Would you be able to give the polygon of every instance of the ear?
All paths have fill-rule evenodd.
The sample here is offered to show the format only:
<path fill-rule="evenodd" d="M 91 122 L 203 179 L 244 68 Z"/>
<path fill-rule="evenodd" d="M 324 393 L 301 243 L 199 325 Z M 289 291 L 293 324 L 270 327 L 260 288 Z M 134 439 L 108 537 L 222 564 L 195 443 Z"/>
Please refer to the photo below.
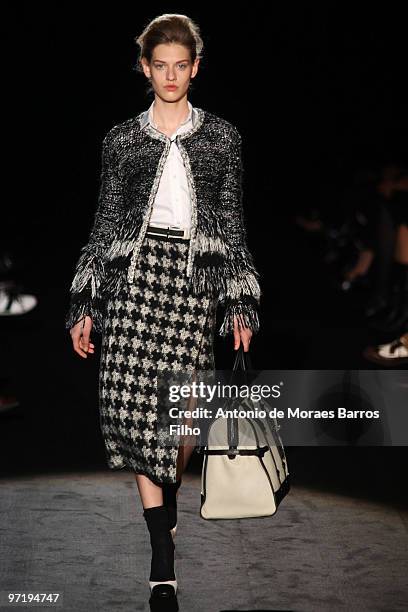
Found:
<path fill-rule="evenodd" d="M 151 72 L 150 67 L 146 59 L 147 58 L 142 58 L 141 61 L 143 71 L 146 77 L 149 78 L 151 77 Z"/>
<path fill-rule="evenodd" d="M 200 58 L 196 58 L 195 62 L 194 60 L 191 76 L 191 78 L 194 78 L 196 75 L 197 74 L 200 61 Z"/>

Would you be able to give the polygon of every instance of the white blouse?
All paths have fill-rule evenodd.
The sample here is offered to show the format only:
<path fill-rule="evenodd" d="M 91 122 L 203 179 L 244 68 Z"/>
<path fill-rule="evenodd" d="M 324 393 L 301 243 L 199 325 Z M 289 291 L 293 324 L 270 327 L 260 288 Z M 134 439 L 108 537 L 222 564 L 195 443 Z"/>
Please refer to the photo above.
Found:
<path fill-rule="evenodd" d="M 191 225 L 191 199 L 185 166 L 184 162 L 175 140 L 177 135 L 185 132 L 191 129 L 193 125 L 193 106 L 188 100 L 189 114 L 187 118 L 170 137 L 171 143 L 169 153 L 165 163 L 153 206 L 149 224 L 165 227 L 169 226 L 177 228 L 190 229 Z M 157 130 L 157 127 L 153 120 L 153 112 L 154 100 L 149 109 L 149 120 L 151 125 Z"/>

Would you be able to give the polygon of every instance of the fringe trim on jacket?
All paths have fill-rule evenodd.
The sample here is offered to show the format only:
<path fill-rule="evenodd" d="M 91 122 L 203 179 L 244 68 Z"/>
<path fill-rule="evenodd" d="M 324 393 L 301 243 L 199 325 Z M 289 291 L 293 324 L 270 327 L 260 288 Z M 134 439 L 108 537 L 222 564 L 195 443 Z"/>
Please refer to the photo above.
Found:
<path fill-rule="evenodd" d="M 241 136 L 234 126 L 210 113 L 200 110 L 200 123 L 191 133 L 177 137 L 177 142 L 184 160 L 191 190 L 192 208 L 192 227 L 187 266 L 187 274 L 193 293 L 205 292 L 218 297 L 225 310 L 223 322 L 218 332 L 222 337 L 233 333 L 235 317 L 241 325 L 249 326 L 255 334 L 260 326 L 258 311 L 261 294 L 258 274 L 251 254 L 247 246 L 242 206 Z M 102 178 L 98 209 L 88 244 L 82 248 L 70 289 L 71 303 L 64 324 L 69 329 L 86 315 L 92 316 L 95 331 L 102 332 L 106 300 L 118 294 L 124 283 L 133 281 L 139 251 L 143 240 L 170 144 L 166 136 L 153 130 L 148 137 L 139 129 L 138 122 L 132 119 L 111 128 L 103 141 Z M 152 150 L 158 162 L 151 188 L 145 205 L 128 197 L 122 202 L 122 184 L 117 173 L 117 162 L 122 152 L 132 150 L 138 151 L 140 165 L 149 162 Z M 213 166 L 214 185 L 220 185 L 220 192 L 210 192 L 197 203 L 195 184 L 197 170 L 206 178 L 201 184 L 205 186 L 209 170 L 197 164 L 206 144 L 213 141 L 216 133 L 220 163 Z M 153 147 L 149 136 L 166 143 L 162 150 Z M 198 134 L 198 126 L 203 132 Z"/>

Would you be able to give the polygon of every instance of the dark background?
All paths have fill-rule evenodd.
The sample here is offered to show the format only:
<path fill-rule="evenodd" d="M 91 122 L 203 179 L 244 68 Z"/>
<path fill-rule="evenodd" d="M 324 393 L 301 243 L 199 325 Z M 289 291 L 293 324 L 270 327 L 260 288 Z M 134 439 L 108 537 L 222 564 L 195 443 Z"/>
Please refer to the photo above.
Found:
<path fill-rule="evenodd" d="M 153 98 L 146 96 L 145 77 L 132 71 L 138 51 L 134 40 L 151 18 L 163 12 L 182 12 L 196 20 L 201 28 L 205 46 L 204 57 L 190 96 L 192 103 L 223 116 L 235 124 L 243 134 L 246 174 L 246 202 L 250 239 L 262 268 L 264 243 L 256 238 L 259 232 L 274 235 L 273 221 L 301 202 L 317 199 L 321 181 L 335 180 L 363 160 L 387 158 L 394 155 L 407 156 L 408 126 L 406 75 L 406 15 L 396 2 L 373 3 L 326 2 L 307 5 L 286 2 L 267 10 L 268 4 L 251 4 L 251 9 L 217 11 L 180 3 L 150 3 L 144 11 L 141 4 L 121 2 L 108 7 L 94 3 L 25 3 L 5 14 L 5 50 L 2 57 L 5 111 L 1 138 L 6 151 L 5 185 L 11 187 L 4 213 L 14 221 L 25 243 L 34 239 L 36 255 L 39 243 L 58 245 L 66 263 L 77 254 L 78 245 L 86 239 L 95 206 L 102 137 L 111 126 L 145 110 Z M 258 214 L 269 218 L 269 226 L 258 223 Z"/>
<path fill-rule="evenodd" d="M 12 244 L 21 262 L 21 278 L 27 292 L 36 294 L 40 303 L 33 313 L 0 322 L 2 372 L 10 374 L 21 403 L 20 411 L 1 420 L 2 450 L 1 471 L 72 468 L 104 467 L 103 447 L 97 428 L 97 356 L 84 361 L 73 353 L 64 323 L 70 284 L 79 250 L 87 239 L 96 206 L 102 138 L 112 126 L 146 109 L 153 99 L 146 95 L 145 77 L 132 70 L 138 54 L 134 39 L 152 18 L 167 11 L 187 14 L 199 23 L 204 41 L 204 56 L 190 96 L 191 102 L 236 124 L 244 139 L 245 203 L 249 243 L 263 280 L 262 333 L 252 341 L 254 366 L 264 369 L 376 368 L 361 358 L 362 348 L 376 340 L 365 327 L 353 301 L 330 291 L 326 271 L 310 242 L 290 220 L 293 213 L 317 203 L 329 210 L 336 200 L 321 200 L 327 184 L 333 192 L 360 165 L 408 157 L 406 14 L 399 4 L 327 2 L 235 5 L 203 6 L 179 3 L 24 3 L 4 9 L 2 73 L 4 111 L 2 126 L 3 168 L 2 241 Z M 325 464 L 331 486 L 353 487 L 360 492 L 365 486 L 372 494 L 400 498 L 397 470 L 387 470 L 388 461 L 402 465 L 406 453 L 403 448 L 289 449 L 295 479 L 317 485 Z M 218 367 L 230 367 L 231 342 L 217 339 Z M 361 468 L 345 474 L 343 458 L 344 452 Z M 377 488 L 378 473 L 386 473 L 384 491 Z M 377 461 L 376 474 L 371 473 L 373 457 Z"/>

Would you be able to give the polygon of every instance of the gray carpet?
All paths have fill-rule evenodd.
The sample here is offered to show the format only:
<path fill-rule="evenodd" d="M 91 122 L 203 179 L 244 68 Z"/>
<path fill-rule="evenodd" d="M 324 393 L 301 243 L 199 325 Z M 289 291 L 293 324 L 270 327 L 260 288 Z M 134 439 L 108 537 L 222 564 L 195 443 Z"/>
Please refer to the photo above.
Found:
<path fill-rule="evenodd" d="M 293 487 L 274 517 L 229 521 L 205 521 L 199 517 L 200 490 L 198 477 L 186 473 L 180 495 L 179 527 L 176 539 L 176 571 L 179 584 L 180 612 L 218 612 L 222 610 L 289 610 L 319 612 L 338 610 L 408 610 L 408 540 L 406 515 L 396 509 L 365 501 Z M 62 594 L 64 604 L 55 609 L 79 612 L 97 611 L 124 612 L 148 610 L 149 540 L 135 481 L 131 472 L 47 475 L 2 481 L 0 506 L 1 560 L 1 595 L 8 591 L 57 592 Z"/>

